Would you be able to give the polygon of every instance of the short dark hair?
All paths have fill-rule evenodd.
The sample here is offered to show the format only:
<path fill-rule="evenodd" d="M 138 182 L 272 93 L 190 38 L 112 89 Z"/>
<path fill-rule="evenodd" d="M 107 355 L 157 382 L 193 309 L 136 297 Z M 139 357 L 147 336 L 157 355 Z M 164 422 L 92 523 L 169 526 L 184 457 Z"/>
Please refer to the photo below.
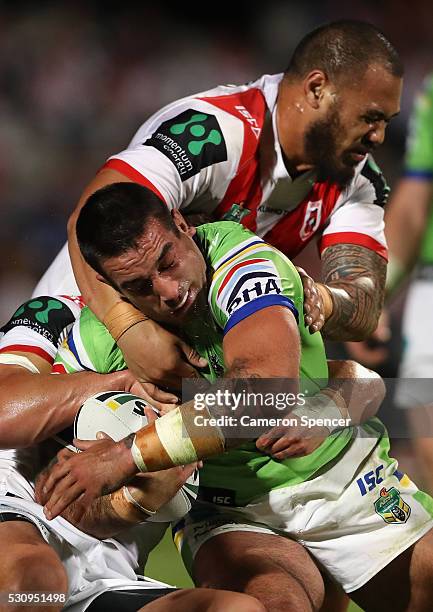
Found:
<path fill-rule="evenodd" d="M 152 219 L 157 219 L 164 226 L 178 235 L 178 230 L 165 203 L 152 191 L 136 183 L 121 182 L 108 185 L 94 192 L 87 200 L 79 214 L 76 226 L 76 232 L 80 250 L 85 260 L 91 267 L 102 275 L 106 276 L 102 264 L 105 259 L 121 255 L 130 249 L 136 248 L 138 239 L 142 236 L 148 222 Z"/>
<path fill-rule="evenodd" d="M 304 78 L 311 70 L 318 69 L 322 70 L 334 81 L 343 81 L 356 75 L 363 75 L 371 64 L 380 64 L 395 77 L 403 77 L 403 66 L 398 53 L 382 32 L 370 23 L 354 20 L 341 20 L 325 24 L 308 33 L 300 42 L 294 51 L 288 67 L 285 72 L 286 78 Z"/>

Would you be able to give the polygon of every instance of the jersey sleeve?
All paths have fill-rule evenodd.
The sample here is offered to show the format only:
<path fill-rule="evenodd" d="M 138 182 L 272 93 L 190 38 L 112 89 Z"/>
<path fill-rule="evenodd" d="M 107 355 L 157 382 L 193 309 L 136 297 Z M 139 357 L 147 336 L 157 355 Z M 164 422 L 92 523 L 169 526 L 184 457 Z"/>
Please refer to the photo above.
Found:
<path fill-rule="evenodd" d="M 382 173 L 370 155 L 363 166 L 357 172 L 350 187 L 340 197 L 335 209 L 330 216 L 328 223 L 323 232 L 319 245 L 320 252 L 330 246 L 343 243 L 359 245 L 374 251 L 387 260 L 387 246 L 384 231 L 384 206 L 388 198 L 390 190 Z"/>
<path fill-rule="evenodd" d="M 66 338 L 59 347 L 54 361 L 53 372 L 58 373 L 74 373 L 82 371 L 92 371 L 102 373 L 107 373 L 124 369 L 126 366 L 121 352 L 117 345 L 105 326 L 101 323 L 89 308 L 85 307 Z"/>
<path fill-rule="evenodd" d="M 171 208 L 188 208 L 187 213 L 201 211 L 203 202 L 199 198 L 204 194 L 207 201 L 215 208 L 222 199 L 232 178 L 236 173 L 243 148 L 244 130 L 243 123 L 240 119 L 200 98 L 188 98 L 166 107 L 152 117 L 140 127 L 127 149 L 109 158 L 104 167 L 115 169 L 132 180 L 149 188 Z"/>
<path fill-rule="evenodd" d="M 239 244 L 224 256 L 215 266 L 209 296 L 209 302 L 213 316 L 219 327 L 226 333 L 238 323 L 256 312 L 273 305 L 279 305 L 287 307 L 293 314 L 298 322 L 302 315 L 303 301 L 303 293 L 301 280 L 294 266 L 281 252 L 254 236 Z"/>
<path fill-rule="evenodd" d="M 409 131 L 406 145 L 405 164 L 405 170 L 404 175 L 406 176 L 430 180 L 433 178 L 433 73 L 425 82 L 424 87 L 421 93 L 417 95 L 409 123 Z"/>
<path fill-rule="evenodd" d="M 79 315 L 82 305 L 81 299 L 77 297 L 61 296 L 54 297 L 50 296 L 40 296 L 27 301 L 21 305 L 6 324 L 0 330 L 0 353 L 5 354 L 12 351 L 30 353 L 37 355 L 52 365 L 58 345 L 66 336 L 73 323 Z"/>

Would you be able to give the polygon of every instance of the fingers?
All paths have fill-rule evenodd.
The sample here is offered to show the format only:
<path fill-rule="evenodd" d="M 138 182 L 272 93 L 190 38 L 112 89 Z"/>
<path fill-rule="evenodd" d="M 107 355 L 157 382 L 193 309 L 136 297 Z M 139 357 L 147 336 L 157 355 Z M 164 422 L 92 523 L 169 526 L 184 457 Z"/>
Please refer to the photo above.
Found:
<path fill-rule="evenodd" d="M 181 350 L 184 354 L 187 360 L 190 364 L 196 368 L 202 368 L 206 367 L 208 363 L 206 359 L 201 357 L 198 353 L 187 344 L 183 342 L 179 342 L 179 346 Z"/>
<path fill-rule="evenodd" d="M 43 510 L 45 515 L 48 520 L 51 520 L 55 518 L 65 511 L 68 506 L 79 499 L 80 499 L 84 507 L 86 504 L 86 500 L 83 494 L 85 489 L 77 482 L 71 483 L 70 479 L 65 478 L 58 484 L 45 504 Z"/>
<path fill-rule="evenodd" d="M 63 478 L 69 474 L 69 467 L 65 461 L 54 466 L 49 473 L 42 488 L 43 493 L 47 496 L 49 496 L 56 483 Z"/>
<path fill-rule="evenodd" d="M 158 417 L 157 411 L 156 413 L 155 410 L 149 407 L 145 407 L 144 410 L 145 416 L 147 417 L 148 423 L 149 424 L 153 423 Z"/>
<path fill-rule="evenodd" d="M 102 431 L 98 431 L 96 434 L 96 438 L 97 440 L 101 440 L 106 439 L 114 441 L 112 437 L 111 437 L 106 433 Z"/>
<path fill-rule="evenodd" d="M 304 290 L 304 320 L 306 325 L 309 329 L 310 333 L 314 333 L 321 330 L 325 322 L 324 310 L 322 297 L 316 286 L 315 282 L 309 277 L 303 277 L 302 279 Z"/>
<path fill-rule="evenodd" d="M 73 440 L 73 445 L 80 450 L 86 450 L 96 445 L 101 443 L 104 439 L 111 439 L 106 433 L 105 435 L 98 438 L 97 434 L 97 440 L 83 440 L 75 438 Z M 98 432 L 98 434 L 100 434 L 104 432 L 102 432 Z"/>
<path fill-rule="evenodd" d="M 269 452 L 269 450 L 275 443 L 278 440 L 287 433 L 287 428 L 275 427 L 261 435 L 256 441 L 256 447 L 264 452 Z"/>
<path fill-rule="evenodd" d="M 163 414 L 170 411 L 178 405 L 180 401 L 177 396 L 169 392 L 167 392 L 161 389 L 156 385 L 152 383 L 141 383 L 142 388 L 141 391 L 141 396 L 154 408 Z M 153 416 L 150 422 L 154 420 Z"/>
<path fill-rule="evenodd" d="M 156 385 L 152 383 L 140 383 L 149 398 L 148 402 L 152 403 L 152 400 L 163 403 L 174 404 L 179 403 L 179 398 L 172 393 L 165 391 L 161 389 Z"/>

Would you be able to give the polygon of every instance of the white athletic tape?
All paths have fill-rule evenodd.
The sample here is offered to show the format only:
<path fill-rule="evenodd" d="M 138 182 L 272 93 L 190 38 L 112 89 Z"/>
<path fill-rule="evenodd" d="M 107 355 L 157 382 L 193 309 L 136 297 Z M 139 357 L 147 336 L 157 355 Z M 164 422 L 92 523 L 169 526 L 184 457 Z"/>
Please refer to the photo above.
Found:
<path fill-rule="evenodd" d="M 176 408 L 155 421 L 155 428 L 161 443 L 174 465 L 184 465 L 194 462 L 198 460 L 197 454 L 191 439 L 184 430 L 182 415 L 179 408 Z"/>
<path fill-rule="evenodd" d="M 144 473 L 148 472 L 147 466 L 143 460 L 141 452 L 135 441 L 135 436 L 131 447 L 131 453 L 134 461 L 137 467 L 140 472 Z"/>
<path fill-rule="evenodd" d="M 124 486 L 122 490 L 124 497 L 128 502 L 132 504 L 137 508 L 144 514 L 149 517 L 155 515 L 157 511 L 147 510 L 149 509 L 143 507 L 132 495 L 129 490 L 127 486 Z"/>
<path fill-rule="evenodd" d="M 35 374 L 39 374 L 40 372 L 39 370 L 27 357 L 14 354 L 2 353 L 4 354 L 0 354 L 0 363 L 7 365 L 17 365 L 22 367 L 26 369 Z"/>

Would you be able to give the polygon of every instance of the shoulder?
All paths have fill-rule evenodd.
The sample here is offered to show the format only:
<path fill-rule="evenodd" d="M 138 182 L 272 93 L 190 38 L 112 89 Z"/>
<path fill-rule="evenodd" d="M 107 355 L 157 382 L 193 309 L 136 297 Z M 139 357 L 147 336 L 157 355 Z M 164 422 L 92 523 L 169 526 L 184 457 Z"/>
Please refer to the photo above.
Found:
<path fill-rule="evenodd" d="M 38 296 L 27 301 L 20 306 L 5 325 L 0 330 L 4 334 L 16 330 L 21 329 L 21 333 L 25 333 L 25 330 L 35 332 L 56 346 L 63 331 L 74 322 L 80 311 L 81 307 L 79 300 L 76 298 L 65 296 Z"/>
<path fill-rule="evenodd" d="M 390 192 L 390 188 L 381 170 L 375 161 L 372 155 L 369 154 L 365 160 L 356 167 L 354 177 L 346 190 L 341 194 L 345 203 L 375 204 L 382 208 L 387 202 Z"/>

